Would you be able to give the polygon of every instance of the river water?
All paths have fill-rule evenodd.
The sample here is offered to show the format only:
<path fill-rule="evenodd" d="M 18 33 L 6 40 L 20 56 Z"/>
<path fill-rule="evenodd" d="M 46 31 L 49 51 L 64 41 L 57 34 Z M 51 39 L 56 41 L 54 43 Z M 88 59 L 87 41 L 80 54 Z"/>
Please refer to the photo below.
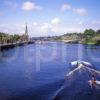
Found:
<path fill-rule="evenodd" d="M 39 44 L 34 44 L 18 47 L 1 52 L 0 53 L 0 100 L 52 100 L 57 91 L 59 90 L 64 83 L 66 74 L 70 72 L 70 62 L 77 60 L 82 60 L 86 61 L 91 62 L 95 69 L 99 71 L 100 69 L 100 46 L 96 46 L 77 44 L 67 44 L 59 42 L 47 42 L 49 43 Z M 67 100 L 65 99 L 58 99 L 61 100 Z"/>

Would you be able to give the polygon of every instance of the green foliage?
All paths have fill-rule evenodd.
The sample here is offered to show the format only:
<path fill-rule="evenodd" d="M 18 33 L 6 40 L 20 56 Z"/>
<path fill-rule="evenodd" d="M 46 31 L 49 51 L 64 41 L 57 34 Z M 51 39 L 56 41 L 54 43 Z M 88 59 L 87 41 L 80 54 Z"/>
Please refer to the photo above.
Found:
<path fill-rule="evenodd" d="M 85 33 L 69 33 L 59 36 L 45 37 L 41 37 L 36 40 L 47 40 L 51 41 L 49 40 L 53 41 L 51 40 L 60 41 L 66 41 L 70 40 L 75 41 L 79 41 L 80 43 L 89 44 L 100 44 L 100 30 L 97 30 L 96 32 L 92 29 L 87 29 L 83 32 Z M 17 34 L 13 35 L 9 35 L 5 33 L 1 32 L 0 33 L 0 43 L 14 43 L 19 41 L 23 41 L 23 37 L 24 37 L 26 36 L 22 35 L 21 36 Z"/>
<path fill-rule="evenodd" d="M 5 33 L 1 32 L 0 33 L 0 41 L 1 45 L 3 43 L 12 43 L 16 42 L 20 40 L 21 36 L 17 35 L 18 34 L 13 35 L 9 35 Z"/>
<path fill-rule="evenodd" d="M 90 44 L 100 44 L 100 30 L 97 30 L 96 32 L 92 29 L 87 29 L 82 33 L 68 33 L 61 36 L 55 38 L 55 40 L 59 40 L 66 41 L 70 40 L 75 41 L 79 41 L 79 43 Z"/>
<path fill-rule="evenodd" d="M 90 29 L 86 29 L 84 32 L 85 36 L 84 41 L 85 44 L 99 44 L 100 42 L 97 41 L 100 41 L 100 30 L 98 30 L 95 32 L 94 30 Z"/>
<path fill-rule="evenodd" d="M 85 35 L 95 35 L 95 31 L 92 29 L 86 29 L 84 32 Z"/>
<path fill-rule="evenodd" d="M 100 30 L 97 30 L 96 33 L 97 34 L 99 35 L 100 34 Z"/>

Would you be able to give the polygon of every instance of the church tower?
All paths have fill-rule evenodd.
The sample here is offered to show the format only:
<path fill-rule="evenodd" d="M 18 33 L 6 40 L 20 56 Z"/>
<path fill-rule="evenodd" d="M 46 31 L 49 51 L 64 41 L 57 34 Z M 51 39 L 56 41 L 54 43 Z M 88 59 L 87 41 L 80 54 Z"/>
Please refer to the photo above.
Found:
<path fill-rule="evenodd" d="M 28 32 L 28 28 L 26 23 L 25 32 L 25 40 L 28 41 L 29 39 Z"/>

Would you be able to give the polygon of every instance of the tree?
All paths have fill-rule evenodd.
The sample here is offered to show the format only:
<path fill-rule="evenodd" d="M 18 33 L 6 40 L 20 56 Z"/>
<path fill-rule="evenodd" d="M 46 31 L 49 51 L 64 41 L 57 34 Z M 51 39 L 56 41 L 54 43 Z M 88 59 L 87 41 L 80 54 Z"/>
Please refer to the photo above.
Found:
<path fill-rule="evenodd" d="M 100 34 L 100 30 L 98 30 L 97 29 L 96 34 Z"/>
<path fill-rule="evenodd" d="M 85 35 L 95 35 L 95 31 L 92 29 L 86 29 L 84 32 Z"/>
<path fill-rule="evenodd" d="M 3 43 L 15 43 L 19 41 L 21 37 L 20 35 L 14 34 L 16 35 L 11 35 L 1 32 L 0 33 L 0 41 L 1 45 Z"/>
<path fill-rule="evenodd" d="M 92 29 L 86 29 L 84 32 L 85 37 L 84 35 L 85 39 L 84 37 L 86 43 L 89 43 L 87 42 L 91 41 L 92 37 L 96 35 L 95 34 L 96 32 Z"/>

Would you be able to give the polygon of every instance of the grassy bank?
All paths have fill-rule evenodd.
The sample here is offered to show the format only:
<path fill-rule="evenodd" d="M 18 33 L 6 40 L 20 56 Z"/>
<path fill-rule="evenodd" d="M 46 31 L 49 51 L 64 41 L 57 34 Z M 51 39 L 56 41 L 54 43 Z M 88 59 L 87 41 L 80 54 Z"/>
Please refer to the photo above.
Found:
<path fill-rule="evenodd" d="M 87 29 L 82 33 L 68 33 L 61 36 L 59 36 L 53 39 L 56 41 L 57 39 L 57 41 L 61 41 L 67 43 L 78 43 L 87 44 L 96 45 L 100 45 L 100 30 L 95 31 L 91 29 Z M 52 36 L 52 38 L 53 38 L 53 37 Z"/>

